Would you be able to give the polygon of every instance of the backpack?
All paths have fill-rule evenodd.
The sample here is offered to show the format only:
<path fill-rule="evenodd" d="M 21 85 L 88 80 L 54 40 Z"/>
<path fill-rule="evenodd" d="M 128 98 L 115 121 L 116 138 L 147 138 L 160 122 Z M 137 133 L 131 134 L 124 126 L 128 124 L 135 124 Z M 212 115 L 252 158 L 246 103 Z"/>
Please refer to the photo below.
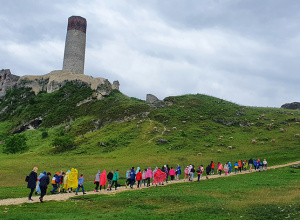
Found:
<path fill-rule="evenodd" d="M 25 181 L 26 182 L 30 181 L 29 180 L 29 176 L 26 176 Z"/>

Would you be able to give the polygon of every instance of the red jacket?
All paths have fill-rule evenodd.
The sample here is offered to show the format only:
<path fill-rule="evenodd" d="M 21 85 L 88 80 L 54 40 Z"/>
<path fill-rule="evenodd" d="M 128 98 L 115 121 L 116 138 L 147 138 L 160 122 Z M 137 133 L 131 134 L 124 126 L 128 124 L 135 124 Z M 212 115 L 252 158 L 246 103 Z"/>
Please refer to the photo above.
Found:
<path fill-rule="evenodd" d="M 142 179 L 142 174 L 143 173 L 139 172 L 136 174 L 136 180 L 138 181 Z"/>

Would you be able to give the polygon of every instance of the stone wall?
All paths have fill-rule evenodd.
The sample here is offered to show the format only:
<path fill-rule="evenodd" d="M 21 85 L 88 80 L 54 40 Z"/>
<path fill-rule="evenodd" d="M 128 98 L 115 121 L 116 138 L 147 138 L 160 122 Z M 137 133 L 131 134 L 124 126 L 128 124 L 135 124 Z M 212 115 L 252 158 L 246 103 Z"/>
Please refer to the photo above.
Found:
<path fill-rule="evenodd" d="M 102 99 L 103 97 L 107 96 L 111 93 L 113 89 L 119 89 L 104 78 L 95 78 L 87 75 L 77 74 L 69 71 L 65 71 L 57 70 L 58 71 L 53 71 L 48 74 L 40 76 L 26 75 L 21 77 L 17 83 L 17 87 L 31 87 L 33 91 L 37 94 L 41 91 L 47 91 L 48 93 L 52 93 L 60 88 L 68 82 L 84 83 L 88 85 L 91 89 L 95 90 L 95 95 L 98 99 Z"/>

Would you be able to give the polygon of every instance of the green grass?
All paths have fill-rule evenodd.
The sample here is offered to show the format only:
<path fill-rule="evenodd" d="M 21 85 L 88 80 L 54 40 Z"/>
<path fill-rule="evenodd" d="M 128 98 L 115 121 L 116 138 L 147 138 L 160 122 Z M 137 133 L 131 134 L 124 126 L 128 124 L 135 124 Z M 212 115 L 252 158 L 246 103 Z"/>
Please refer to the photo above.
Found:
<path fill-rule="evenodd" d="M 268 170 L 267 172 L 233 176 L 231 177 L 213 179 L 197 182 L 168 185 L 164 187 L 155 187 L 139 190 L 121 192 L 114 195 L 102 195 L 80 196 L 61 202 L 52 201 L 41 204 L 37 203 L 17 205 L 18 206 L 0 206 L 0 217 L 3 219 L 20 219 L 39 218 L 48 219 L 52 218 L 77 219 L 93 219 L 100 218 L 109 219 L 113 218 L 126 219 L 138 218 L 139 219 L 215 219 L 282 219 L 286 218 L 295 219 L 300 219 L 300 192 L 299 181 L 300 170 L 288 168 L 283 168 L 275 170 Z"/>
<path fill-rule="evenodd" d="M 267 159 L 270 166 L 299 160 L 300 150 L 300 138 L 294 135 L 299 133 L 300 110 L 240 106 L 222 99 L 200 94 L 169 97 L 165 98 L 163 107 L 157 107 L 144 101 L 128 97 L 116 90 L 107 97 L 101 100 L 93 98 L 90 102 L 77 106 L 80 101 L 92 96 L 93 91 L 89 88 L 82 84 L 73 84 L 69 83 L 56 92 L 48 94 L 44 92 L 34 95 L 30 89 L 23 88 L 11 90 L 4 99 L 0 100 L 0 111 L 6 108 L 5 112 L 0 115 L 0 141 L 4 140 L 20 125 L 38 117 L 43 117 L 43 122 L 38 130 L 28 130 L 24 132 L 28 140 L 29 150 L 24 153 L 17 153 L 13 155 L 7 155 L 2 153 L 3 144 L 0 144 L 1 175 L 0 182 L 0 199 L 23 197 L 26 190 L 25 176 L 37 165 L 39 172 L 48 171 L 54 173 L 61 170 L 66 171 L 73 167 L 85 175 L 85 184 L 88 189 L 93 188 L 93 179 L 98 169 L 103 170 L 119 169 L 123 184 L 126 170 L 133 166 L 142 168 L 160 166 L 167 164 L 174 167 L 179 163 L 183 167 L 191 163 L 197 166 L 202 164 L 206 166 L 211 160 L 224 163 L 228 161 L 233 162 L 253 158 Z M 176 217 L 187 217 L 196 218 L 195 210 L 217 219 L 224 216 L 214 208 L 215 202 L 207 203 L 207 209 L 200 211 L 200 204 L 190 201 L 189 206 L 184 203 L 181 208 L 176 206 L 177 197 L 171 191 L 169 204 L 166 197 L 158 202 L 155 198 L 150 196 L 155 202 L 148 204 L 145 200 L 149 196 L 139 198 L 141 201 L 128 208 L 124 199 L 118 195 L 104 198 L 108 200 L 103 205 L 103 210 L 96 216 L 115 217 L 108 204 L 112 203 L 112 210 L 125 210 L 124 219 L 127 214 L 135 210 L 146 209 L 144 216 L 148 217 L 149 212 L 158 218 L 172 218 L 172 213 L 176 212 Z M 72 150 L 61 153 L 55 153 L 51 144 L 55 138 L 67 134 L 73 138 L 75 145 Z M 184 202 L 189 197 L 194 198 L 192 193 L 185 196 L 185 189 L 180 186 L 172 186 L 172 191 L 178 192 L 180 201 Z M 77 209 L 73 210 L 74 201 L 68 201 L 66 207 L 71 207 L 67 213 L 77 213 L 79 217 L 88 218 L 91 213 L 80 214 Z M 253 203 L 242 206 L 252 206 L 247 215 L 253 215 L 260 212 L 260 204 Z M 273 205 L 270 201 L 264 206 L 276 213 L 277 199 Z M 230 208 L 224 206 L 226 211 L 231 210 L 237 217 L 241 211 L 235 210 L 232 203 Z M 178 208 L 174 210 L 164 206 L 166 212 L 160 207 L 163 202 Z M 197 195 L 197 185 L 193 183 L 189 185 Z M 76 204 L 86 205 L 85 200 L 76 202 Z M 158 139 L 163 139 L 167 142 L 163 144 L 158 143 Z M 42 135 L 46 131 L 49 135 L 43 139 Z M 47 217 L 55 218 L 53 214 L 47 213 Z M 251 139 L 256 139 L 258 143 L 251 143 Z M 155 195 L 155 189 L 148 190 Z M 65 202 L 57 203 L 64 207 Z M 36 208 L 37 204 L 33 204 L 32 209 Z M 135 192 L 131 195 L 142 195 Z M 169 186 L 161 190 L 168 190 Z M 274 144 L 270 141 L 275 138 Z M 231 200 L 231 195 L 226 195 Z M 213 198 L 204 197 L 209 200 Z M 232 145 L 232 149 L 227 148 Z"/>

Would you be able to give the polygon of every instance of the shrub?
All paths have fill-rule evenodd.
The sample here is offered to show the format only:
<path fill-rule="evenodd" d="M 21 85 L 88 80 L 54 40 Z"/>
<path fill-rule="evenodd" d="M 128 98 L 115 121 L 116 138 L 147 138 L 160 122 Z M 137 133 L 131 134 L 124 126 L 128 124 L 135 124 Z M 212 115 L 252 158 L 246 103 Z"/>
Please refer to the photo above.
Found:
<path fill-rule="evenodd" d="M 28 149 L 28 147 L 26 143 L 27 139 L 25 135 L 23 134 L 14 134 L 16 135 L 9 136 L 7 140 L 6 139 L 4 145 L 3 149 L 3 153 L 10 154 L 10 153 L 14 154 L 18 152 L 23 152 Z"/>
<path fill-rule="evenodd" d="M 44 139 L 48 137 L 48 132 L 47 131 L 43 131 L 42 134 L 42 138 Z"/>
<path fill-rule="evenodd" d="M 73 149 L 75 145 L 74 146 L 74 141 L 70 135 L 68 134 L 65 135 L 60 137 L 56 137 L 52 142 L 53 149 L 55 153 L 58 153 L 66 151 L 71 150 Z"/>

